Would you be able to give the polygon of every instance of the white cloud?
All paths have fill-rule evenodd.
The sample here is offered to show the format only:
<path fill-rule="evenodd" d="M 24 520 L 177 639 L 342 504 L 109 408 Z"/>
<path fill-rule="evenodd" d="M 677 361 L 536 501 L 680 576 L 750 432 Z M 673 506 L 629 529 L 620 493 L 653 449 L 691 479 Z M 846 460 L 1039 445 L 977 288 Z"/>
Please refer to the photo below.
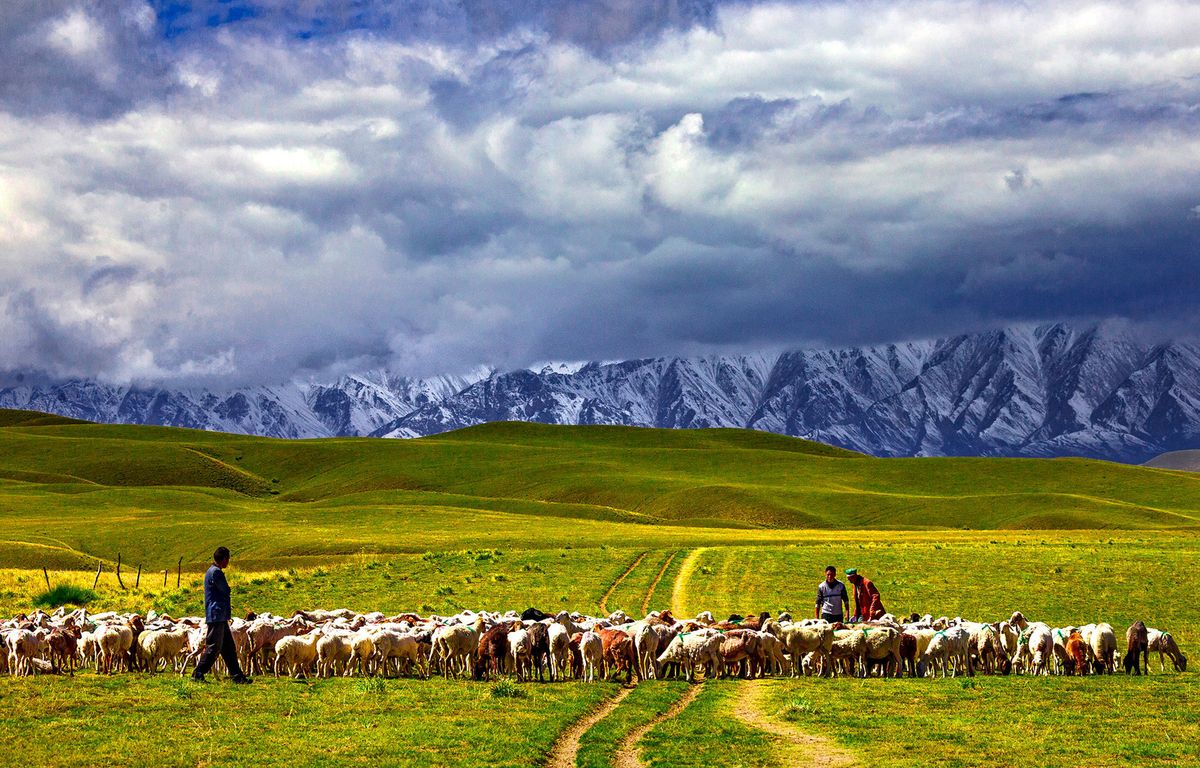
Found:
<path fill-rule="evenodd" d="M 1120 260 L 1093 261 L 1086 245 L 1131 239 L 1190 214 L 1199 168 L 1200 8 L 1173 2 L 1071 2 L 1037 6 L 919 0 L 915 2 L 731 6 L 720 9 L 713 27 L 694 26 L 596 54 L 527 28 L 473 45 L 352 34 L 302 43 L 224 29 L 172 53 L 169 76 L 136 98 L 114 90 L 115 114 L 28 109 L 34 83 L 0 92 L 0 318 L 9 331 L 0 345 L 0 368 L 41 367 L 56 373 L 130 377 L 277 379 L 372 361 L 412 372 L 703 349 L 937 331 L 921 302 L 958 301 L 945 316 L 971 319 L 976 293 L 1010 291 L 1012 318 L 1051 311 L 1022 297 L 1065 273 L 1081 313 L 1137 312 L 1138 303 L 1109 284 Z M 94 64 L 116 89 L 142 60 L 117 41 L 151 29 L 145 6 L 131 3 L 116 17 L 61 7 L 44 23 L 41 44 L 56 55 Z M 1161 260 L 1160 291 L 1175 290 L 1182 251 Z M 868 294 L 876 311 L 856 313 L 852 304 Z"/>

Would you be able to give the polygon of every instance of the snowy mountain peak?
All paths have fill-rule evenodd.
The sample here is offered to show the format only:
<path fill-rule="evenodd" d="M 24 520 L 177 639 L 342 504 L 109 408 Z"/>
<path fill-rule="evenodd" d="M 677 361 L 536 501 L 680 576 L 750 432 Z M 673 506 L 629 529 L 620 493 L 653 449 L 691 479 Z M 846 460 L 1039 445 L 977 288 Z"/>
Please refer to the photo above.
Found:
<path fill-rule="evenodd" d="M 0 390 L 0 406 L 41 410 L 94 421 L 173 425 L 279 437 L 353 436 L 416 437 L 501 419 L 563 424 L 618 424 L 674 428 L 743 427 L 809 438 L 881 456 L 990 455 L 1056 456 L 1078 455 L 1139 462 L 1161 452 L 1200 446 L 1200 349 L 1180 342 L 1151 345 L 1139 342 L 1118 325 L 1085 326 L 1025 325 L 940 339 L 857 348 L 795 350 L 781 353 L 593 362 L 550 361 L 507 373 L 483 367 L 465 375 L 416 379 L 385 371 L 362 372 L 325 384 L 303 382 L 220 391 L 116 387 L 85 380 L 53 382 L 32 379 Z"/>

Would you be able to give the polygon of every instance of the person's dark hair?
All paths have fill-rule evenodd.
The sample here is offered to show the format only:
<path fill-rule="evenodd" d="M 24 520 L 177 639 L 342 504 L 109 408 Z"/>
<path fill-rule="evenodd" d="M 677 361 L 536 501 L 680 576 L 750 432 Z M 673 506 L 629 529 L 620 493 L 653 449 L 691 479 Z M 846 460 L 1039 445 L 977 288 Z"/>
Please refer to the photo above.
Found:
<path fill-rule="evenodd" d="M 825 572 L 833 571 L 836 576 L 836 567 L 832 565 L 828 565 L 824 568 Z"/>
<path fill-rule="evenodd" d="M 226 560 L 230 557 L 230 550 L 224 546 L 220 546 L 215 551 L 213 557 L 214 562 L 220 562 Z"/>

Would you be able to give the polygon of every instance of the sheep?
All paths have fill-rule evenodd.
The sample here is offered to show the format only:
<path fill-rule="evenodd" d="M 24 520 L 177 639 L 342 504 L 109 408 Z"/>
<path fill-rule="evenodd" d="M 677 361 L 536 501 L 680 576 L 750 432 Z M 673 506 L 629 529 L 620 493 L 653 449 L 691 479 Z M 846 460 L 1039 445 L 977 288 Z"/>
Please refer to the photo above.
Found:
<path fill-rule="evenodd" d="M 1072 630 L 1069 635 L 1064 645 L 1064 651 L 1067 656 L 1067 663 L 1064 668 L 1069 674 L 1085 675 L 1087 671 L 1087 657 L 1089 652 L 1081 634 L 1076 630 Z"/>
<path fill-rule="evenodd" d="M 350 636 L 342 631 L 335 630 L 322 635 L 316 644 L 317 660 L 317 677 L 332 677 L 340 671 L 344 674 L 348 667 L 350 659 L 353 653 L 353 646 L 349 640 Z"/>
<path fill-rule="evenodd" d="M 588 631 L 581 634 L 580 647 L 584 671 L 587 682 L 594 682 L 598 668 L 602 681 L 606 675 L 606 671 L 603 647 L 603 642 L 599 635 L 592 631 Z"/>
<path fill-rule="evenodd" d="M 533 639 L 528 630 L 515 623 L 512 630 L 507 634 L 507 641 L 511 660 L 518 681 L 529 679 L 532 675 L 533 653 Z"/>
<path fill-rule="evenodd" d="M 823 676 L 832 674 L 832 647 L 834 639 L 834 629 L 825 621 L 813 626 L 789 625 L 781 625 L 781 641 L 784 651 L 791 657 L 793 678 L 803 674 L 801 659 L 808 653 L 815 653 L 818 661 L 822 665 L 820 674 Z"/>
<path fill-rule="evenodd" d="M 443 674 L 448 679 L 452 674 L 456 679 L 461 672 L 465 674 L 470 672 L 477 649 L 478 641 L 483 631 L 484 621 L 482 617 L 477 617 L 471 626 L 459 625 L 444 625 L 434 631 L 429 654 L 429 664 L 431 668 L 437 660 L 441 661 Z"/>
<path fill-rule="evenodd" d="M 773 632 L 765 631 L 760 634 L 760 647 L 764 661 L 764 669 L 774 675 L 783 675 L 789 668 L 790 664 L 784 653 L 784 649 L 781 639 Z"/>
<path fill-rule="evenodd" d="M 512 627 L 512 622 L 503 622 L 495 625 L 482 634 L 478 643 L 476 657 L 473 670 L 473 677 L 477 680 L 490 679 L 499 675 L 503 670 L 507 662 L 510 651 L 508 641 L 508 635 Z"/>
<path fill-rule="evenodd" d="M 425 663 L 426 655 L 421 652 L 420 644 L 416 635 L 388 629 L 375 632 L 373 639 L 377 668 L 386 676 L 391 669 L 395 674 L 408 673 L 415 669 L 417 673 L 423 677 L 429 675 Z"/>
<path fill-rule="evenodd" d="M 1091 650 L 1092 662 L 1097 673 L 1105 672 L 1111 674 L 1115 669 L 1115 660 L 1116 642 L 1115 633 L 1111 625 L 1102 622 L 1097 624 L 1090 624 L 1080 628 L 1081 635 Z"/>
<path fill-rule="evenodd" d="M 42 649 L 43 637 L 40 632 L 25 628 L 17 628 L 6 637 L 10 675 L 14 676 L 23 675 L 32 675 L 35 668 L 34 660 L 40 655 Z"/>
<path fill-rule="evenodd" d="M 375 642 L 368 629 L 360 629 L 349 638 L 352 651 L 346 669 L 346 676 L 352 676 L 356 662 L 359 675 L 367 676 L 372 673 L 372 661 L 375 651 Z"/>
<path fill-rule="evenodd" d="M 651 679 L 657 677 L 656 659 L 658 652 L 660 638 L 652 625 L 642 621 L 632 625 L 630 632 L 633 639 L 639 677 L 643 679 Z"/>
<path fill-rule="evenodd" d="M 636 651 L 631 637 L 627 632 L 617 629 L 600 628 L 596 631 L 603 643 L 606 664 L 620 671 L 626 670 L 626 684 L 631 683 L 633 676 L 637 671 Z"/>
<path fill-rule="evenodd" d="M 975 651 L 984 673 L 991 675 L 996 673 L 1006 660 L 1001 643 L 998 628 L 988 624 L 982 624 L 974 637 Z"/>
<path fill-rule="evenodd" d="M 723 635 L 720 650 L 722 661 L 721 675 L 724 676 L 732 666 L 736 675 L 740 669 L 742 677 L 754 677 L 757 671 L 755 664 L 758 656 L 758 640 L 757 633 L 752 630 L 730 630 Z"/>
<path fill-rule="evenodd" d="M 544 680 L 544 673 L 549 664 L 550 648 L 548 625 L 539 621 L 527 624 L 526 629 L 530 636 L 531 646 L 530 654 L 533 668 L 536 670 L 539 682 Z"/>
<path fill-rule="evenodd" d="M 1054 658 L 1057 671 L 1064 671 L 1070 668 L 1074 663 L 1066 645 L 1075 628 L 1069 627 L 1053 628 L 1052 631 Z"/>
<path fill-rule="evenodd" d="M 73 676 L 77 654 L 78 640 L 81 634 L 76 626 L 71 625 L 67 627 L 53 629 L 47 639 L 46 644 L 48 646 L 52 672 L 57 674 L 64 670 Z"/>
<path fill-rule="evenodd" d="M 81 633 L 77 646 L 77 654 L 79 662 L 83 666 L 96 665 L 99 672 L 99 666 L 100 646 L 96 630 L 90 630 Z"/>
<path fill-rule="evenodd" d="M 970 647 L 970 634 L 966 629 L 956 626 L 950 626 L 945 629 L 935 631 L 930 639 L 924 655 L 925 668 L 932 675 L 940 671 L 942 679 L 946 677 L 948 668 L 954 678 L 963 671 L 973 674 L 969 659 Z"/>
<path fill-rule="evenodd" d="M 299 679 L 302 673 L 306 676 L 308 672 L 317 661 L 317 644 L 321 636 L 313 631 L 305 635 L 287 636 L 282 638 L 276 643 L 275 650 L 276 658 L 273 666 L 274 676 L 279 677 L 281 667 L 286 670 L 289 676 L 293 676 Z"/>
<path fill-rule="evenodd" d="M 1177 672 L 1186 672 L 1187 658 L 1180 650 L 1171 634 L 1154 628 L 1147 628 L 1147 647 L 1149 651 L 1157 651 L 1160 656 L 1160 672 L 1165 672 L 1164 655 L 1172 659 L 1173 665 Z"/>
<path fill-rule="evenodd" d="M 187 628 L 176 630 L 148 630 L 141 633 L 138 640 L 138 653 L 140 659 L 148 672 L 157 672 L 160 662 L 174 664 L 188 646 L 189 636 Z"/>
<path fill-rule="evenodd" d="M 1149 674 L 1149 653 L 1148 632 L 1145 623 L 1139 620 L 1129 627 L 1126 634 L 1127 648 L 1124 658 L 1124 667 L 1127 674 L 1131 673 L 1141 676 L 1141 666 L 1145 666 L 1147 674 Z M 1144 664 L 1139 664 L 1139 660 L 1144 660 Z"/>
<path fill-rule="evenodd" d="M 1028 655 L 1030 674 L 1049 675 L 1053 654 L 1053 639 L 1052 632 L 1049 626 L 1040 622 L 1027 624 L 1022 634 L 1026 641 L 1024 648 Z"/>
<path fill-rule="evenodd" d="M 105 625 L 99 632 L 98 639 L 100 647 L 101 666 L 106 674 L 111 674 L 124 658 L 132 643 L 132 632 L 129 627 L 121 625 Z"/>
<path fill-rule="evenodd" d="M 550 651 L 549 655 L 551 681 L 563 680 L 571 667 L 570 644 L 570 635 L 567 628 L 563 624 L 556 622 L 549 625 L 548 632 Z"/>
<path fill-rule="evenodd" d="M 723 665 L 720 651 L 722 637 L 718 632 L 700 630 L 695 632 L 687 632 L 677 635 L 657 659 L 657 664 L 678 663 L 684 671 L 686 680 L 691 683 L 696 679 L 696 667 L 708 667 L 707 675 L 711 676 L 719 672 Z"/>

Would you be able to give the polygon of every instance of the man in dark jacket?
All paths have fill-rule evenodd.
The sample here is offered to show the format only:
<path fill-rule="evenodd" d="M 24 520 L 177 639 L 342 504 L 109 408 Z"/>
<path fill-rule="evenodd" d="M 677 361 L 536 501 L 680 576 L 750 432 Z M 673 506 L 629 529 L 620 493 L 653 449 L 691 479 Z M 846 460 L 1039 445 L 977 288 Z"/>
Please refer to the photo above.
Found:
<path fill-rule="evenodd" d="M 205 646 L 192 677 L 194 681 L 205 682 L 204 676 L 211 668 L 220 654 L 234 683 L 250 683 L 250 679 L 241 670 L 229 624 L 231 617 L 231 592 L 223 571 L 229 562 L 230 551 L 222 545 L 214 553 L 214 563 L 207 571 L 204 578 L 205 616 L 207 627 Z"/>

